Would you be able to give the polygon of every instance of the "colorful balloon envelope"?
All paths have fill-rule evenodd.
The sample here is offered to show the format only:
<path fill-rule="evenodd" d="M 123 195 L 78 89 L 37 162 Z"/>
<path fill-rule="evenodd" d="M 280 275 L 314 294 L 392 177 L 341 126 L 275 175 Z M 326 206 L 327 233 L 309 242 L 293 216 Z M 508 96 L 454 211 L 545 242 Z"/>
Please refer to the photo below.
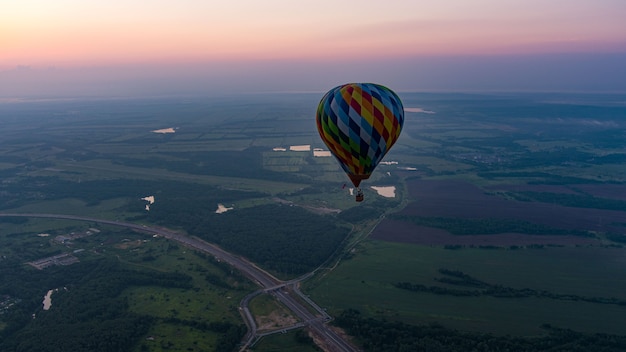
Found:
<path fill-rule="evenodd" d="M 318 106 L 316 117 L 317 128 L 321 138 L 326 145 L 339 162 L 341 166 L 357 189 L 357 201 L 363 200 L 363 195 L 359 188 L 361 181 L 368 178 L 382 159 L 399 138 L 404 121 L 404 112 L 402 103 L 396 93 L 384 86 L 371 83 L 349 83 L 331 89 L 321 100 Z"/>

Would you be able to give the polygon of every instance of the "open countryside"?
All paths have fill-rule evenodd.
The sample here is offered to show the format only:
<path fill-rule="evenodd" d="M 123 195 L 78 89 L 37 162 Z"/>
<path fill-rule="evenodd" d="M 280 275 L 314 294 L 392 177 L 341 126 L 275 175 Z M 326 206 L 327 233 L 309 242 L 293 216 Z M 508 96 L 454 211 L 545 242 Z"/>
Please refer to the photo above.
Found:
<path fill-rule="evenodd" d="M 535 346 L 592 345 L 611 351 L 624 350 L 626 335 L 626 197 L 625 145 L 626 109 L 615 95 L 493 95 L 438 93 L 403 93 L 407 111 L 404 131 L 397 144 L 363 187 L 366 201 L 355 204 L 350 184 L 334 158 L 314 154 L 325 149 L 314 127 L 313 114 L 319 95 L 302 93 L 289 96 L 250 96 L 231 104 L 222 100 L 200 99 L 7 102 L 0 104 L 6 135 L 0 140 L 1 214 L 62 214 L 134 224 L 136 229 L 58 218 L 0 217 L 0 298 L 7 303 L 0 316 L 1 349 L 11 350 L 28 340 L 29 348 L 47 344 L 78 350 L 69 340 L 95 348 L 108 341 L 114 349 L 132 351 L 230 351 L 245 348 L 256 351 L 329 349 L 314 331 L 321 327 L 301 317 L 307 314 L 323 316 L 308 304 L 309 313 L 296 311 L 275 295 L 302 293 L 300 304 L 309 299 L 331 318 L 318 321 L 359 350 L 385 350 L 385 346 L 432 349 L 457 341 L 456 347 L 489 344 L 491 349 Z M 294 287 L 255 295 L 260 286 L 220 257 L 141 230 L 163 228 L 220 247 L 283 282 L 300 279 Z M 250 327 L 239 311 L 246 296 L 256 325 L 266 332 L 275 327 L 279 333 L 250 340 Z M 57 256 L 77 258 L 73 264 L 37 268 L 29 264 Z M 55 237 L 84 232 L 93 228 L 100 232 L 59 242 Z M 45 311 L 41 301 L 51 289 L 64 288 L 51 294 L 52 305 Z M 88 332 L 113 326 L 101 340 Z M 72 339 L 57 339 L 59 331 L 74 331 Z M 369 328 L 397 332 L 377 336 Z M 280 333 L 294 322 L 303 324 Z M 89 314 L 76 314 L 89 305 Z"/>

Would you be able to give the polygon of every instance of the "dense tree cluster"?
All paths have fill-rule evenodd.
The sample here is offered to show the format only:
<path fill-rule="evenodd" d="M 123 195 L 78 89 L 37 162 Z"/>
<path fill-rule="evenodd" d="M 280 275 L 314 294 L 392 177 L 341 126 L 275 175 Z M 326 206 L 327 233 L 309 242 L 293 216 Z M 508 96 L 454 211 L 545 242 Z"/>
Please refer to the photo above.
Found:
<path fill-rule="evenodd" d="M 489 234 L 512 233 L 520 233 L 532 235 L 566 235 L 586 237 L 593 237 L 593 234 L 588 231 L 580 230 L 562 229 L 540 224 L 533 223 L 528 221 L 513 219 L 483 218 L 474 218 L 470 219 L 445 217 L 420 217 L 400 215 L 393 215 L 389 218 L 405 221 L 408 221 L 420 226 L 439 228 L 443 229 L 455 235 L 472 235 Z"/>
<path fill-rule="evenodd" d="M 4 186 L 0 185 L 0 191 L 5 188 L 4 192 L 7 196 L 7 202 L 0 203 L 0 209 L 9 209 L 23 204 L 29 201 L 40 201 L 72 198 L 88 200 L 89 205 L 97 204 L 102 200 L 127 196 L 139 198 L 146 195 L 139 193 L 143 189 L 147 189 L 146 182 L 137 180 L 128 180 L 124 179 L 95 181 L 75 182 L 65 180 L 55 177 L 44 177 L 40 176 L 26 178 L 18 177 L 12 180 L 12 183 Z"/>
<path fill-rule="evenodd" d="M 127 270 L 117 260 L 102 258 L 63 268 L 52 267 L 42 271 L 21 267 L 1 267 L 0 292 L 21 298 L 21 302 L 8 312 L 5 321 L 7 325 L 0 333 L 0 351 L 131 351 L 136 346 L 138 338 L 146 334 L 155 319 L 128 311 L 128 304 L 121 294 L 127 287 L 144 285 L 183 288 L 191 288 L 191 278 L 179 273 Z M 43 296 L 48 289 L 57 289 L 53 295 L 53 306 L 48 311 L 42 310 L 41 304 Z"/>
<path fill-rule="evenodd" d="M 171 317 L 162 319 L 166 323 L 174 324 L 180 326 L 187 326 L 206 332 L 210 331 L 220 333 L 220 337 L 216 344 L 215 352 L 232 352 L 236 346 L 238 346 L 246 332 L 248 328 L 244 325 L 237 325 L 227 322 L 220 321 L 218 322 L 209 322 L 211 323 L 186 320 Z"/>
<path fill-rule="evenodd" d="M 145 203 L 140 198 L 150 195 L 156 195 L 158 203 L 155 209 L 162 205 L 172 204 L 183 211 L 191 210 L 201 204 L 217 204 L 217 202 L 230 202 L 249 197 L 262 196 L 258 193 L 229 190 L 199 184 L 176 181 L 158 180 L 120 179 L 100 180 L 76 182 L 61 179 L 54 177 L 37 177 L 21 178 L 17 177 L 10 184 L 4 185 L 0 184 L 0 191 L 6 195 L 7 202 L 0 203 L 0 209 L 8 209 L 20 205 L 29 200 L 38 201 L 72 198 L 87 200 L 89 205 L 95 205 L 104 200 L 116 198 L 129 198 L 128 211 L 133 212 L 143 211 Z"/>
<path fill-rule="evenodd" d="M 367 204 L 362 204 L 357 207 L 353 207 L 345 210 L 338 214 L 338 218 L 347 222 L 352 223 L 357 223 L 365 220 L 369 220 L 377 218 L 384 214 L 386 210 L 390 208 L 391 201 L 383 199 L 375 199 L 368 199 Z"/>
<path fill-rule="evenodd" d="M 158 157 L 146 158 L 117 157 L 114 162 L 132 167 L 159 168 L 186 174 L 209 175 L 261 179 L 286 182 L 299 182 L 303 180 L 292 173 L 276 172 L 263 168 L 262 161 L 262 153 L 267 151 L 267 147 L 251 147 L 245 150 L 229 150 L 204 152 L 162 152 Z M 171 156 L 171 158 L 164 158 L 164 156 Z"/>
<path fill-rule="evenodd" d="M 437 325 L 431 325 L 417 326 L 404 323 L 364 317 L 358 311 L 350 309 L 342 312 L 335 320 L 335 324 L 344 329 L 358 340 L 364 351 L 378 351 L 401 352 L 418 351 L 441 352 L 466 352 L 470 351 L 491 352 L 513 351 L 520 352 L 535 352 L 539 351 L 562 352 L 588 352 L 592 351 L 615 352 L 624 351 L 626 347 L 626 337 L 606 334 L 586 334 L 564 329 L 555 328 L 548 325 L 543 326 L 547 334 L 541 337 L 526 337 L 498 336 L 490 334 L 462 332 Z"/>
<path fill-rule="evenodd" d="M 468 287 L 473 289 L 461 289 L 442 286 L 428 286 L 420 284 L 405 282 L 398 282 L 393 285 L 398 288 L 418 292 L 427 292 L 440 295 L 465 296 L 489 296 L 501 298 L 513 298 L 534 297 L 560 300 L 579 301 L 604 304 L 613 304 L 622 306 L 626 306 L 626 300 L 609 297 L 592 297 L 569 294 L 565 294 L 555 293 L 544 290 L 539 290 L 528 288 L 518 289 L 497 284 L 492 284 L 479 280 L 459 271 L 454 270 L 440 269 L 440 273 L 445 276 L 434 280 L 444 284 L 460 287 Z"/>
<path fill-rule="evenodd" d="M 507 195 L 517 200 L 523 201 L 551 203 L 569 207 L 590 208 L 596 209 L 617 210 L 622 211 L 626 209 L 626 201 L 617 199 L 602 198 L 589 195 L 581 194 L 556 193 L 548 192 L 537 192 L 526 191 L 522 192 L 506 192 Z"/>
<path fill-rule="evenodd" d="M 615 242 L 622 243 L 626 244 L 626 232 L 624 233 L 606 233 L 605 235 L 608 240 Z"/>
<path fill-rule="evenodd" d="M 489 172 L 480 172 L 476 175 L 486 179 L 507 178 L 514 179 L 518 178 L 531 179 L 535 179 L 527 182 L 529 184 L 565 185 L 588 184 L 602 184 L 603 182 L 598 180 L 569 176 L 558 175 L 540 171 L 491 171 Z"/>
<path fill-rule="evenodd" d="M 349 230 L 337 225 L 334 218 L 314 214 L 300 207 L 277 204 L 238 209 L 221 214 L 199 210 L 186 216 L 193 216 L 192 222 L 188 219 L 180 223 L 176 222 L 175 216 L 166 221 L 183 227 L 189 232 L 226 249 L 242 255 L 270 270 L 287 275 L 296 275 L 308 272 L 324 262 L 338 247 L 347 235 Z"/>

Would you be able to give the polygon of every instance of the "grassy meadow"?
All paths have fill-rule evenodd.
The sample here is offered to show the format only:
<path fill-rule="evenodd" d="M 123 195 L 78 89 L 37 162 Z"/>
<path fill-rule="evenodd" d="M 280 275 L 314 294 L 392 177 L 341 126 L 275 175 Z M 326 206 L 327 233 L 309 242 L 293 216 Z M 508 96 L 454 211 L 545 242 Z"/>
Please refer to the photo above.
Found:
<path fill-rule="evenodd" d="M 603 332 L 620 335 L 625 333 L 626 309 L 625 305 L 617 305 L 533 297 L 519 298 L 480 296 L 476 297 L 461 297 L 403 290 L 393 286 L 398 282 L 409 282 L 432 286 L 446 286 L 434 279 L 442 276 L 438 269 L 458 270 L 482 281 L 518 289 L 528 288 L 562 294 L 570 294 L 589 297 L 596 296 L 626 300 L 626 278 L 623 274 L 623 267 L 626 262 L 623 248 L 600 248 L 554 247 L 518 250 L 469 248 L 457 250 L 380 241 L 365 241 L 330 274 L 318 280 L 307 283 L 306 290 L 316 302 L 335 314 L 349 306 L 371 316 L 417 324 L 439 323 L 459 330 L 512 335 L 541 335 L 541 325 L 545 324 L 592 333 Z"/>

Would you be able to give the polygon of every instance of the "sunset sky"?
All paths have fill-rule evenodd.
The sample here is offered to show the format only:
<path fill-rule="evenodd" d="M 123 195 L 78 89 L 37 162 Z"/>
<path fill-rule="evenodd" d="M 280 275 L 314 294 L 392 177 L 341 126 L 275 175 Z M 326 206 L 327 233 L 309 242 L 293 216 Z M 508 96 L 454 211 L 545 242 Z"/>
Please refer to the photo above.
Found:
<path fill-rule="evenodd" d="M 557 90 L 626 91 L 626 0 L 390 0 L 386 1 L 322 0 L 313 1 L 275 0 L 177 0 L 106 0 L 20 0 L 0 2 L 0 97 L 13 97 L 36 95 L 124 95 L 197 94 L 221 92 L 318 91 L 349 81 L 375 81 L 400 90 L 488 91 L 493 90 Z"/>

